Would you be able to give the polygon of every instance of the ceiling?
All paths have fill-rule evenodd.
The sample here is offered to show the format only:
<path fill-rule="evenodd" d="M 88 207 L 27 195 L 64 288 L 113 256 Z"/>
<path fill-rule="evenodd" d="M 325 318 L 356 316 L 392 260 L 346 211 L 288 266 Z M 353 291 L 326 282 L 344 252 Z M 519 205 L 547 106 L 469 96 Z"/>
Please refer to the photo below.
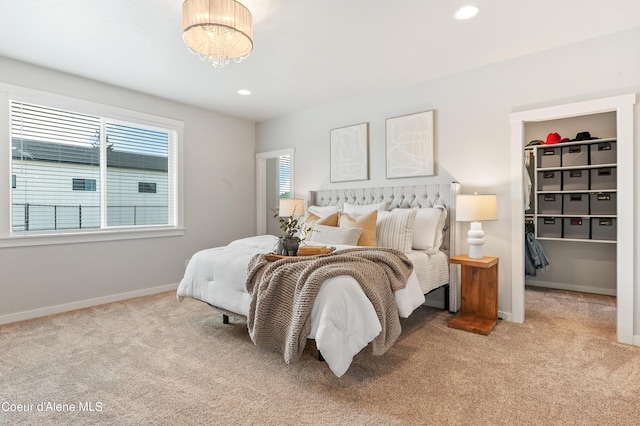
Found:
<path fill-rule="evenodd" d="M 218 70 L 188 52 L 181 39 L 181 0 L 1 0 L 0 5 L 0 55 L 88 78 L 259 122 L 301 110 L 379 91 L 387 90 L 543 50 L 640 26 L 640 1 L 632 0 L 339 0 L 240 0 L 254 15 L 254 50 L 244 62 Z M 479 6 L 480 14 L 470 21 L 456 21 L 451 17 L 457 7 L 469 3 Z M 237 89 L 251 89 L 251 96 L 238 96 Z"/>

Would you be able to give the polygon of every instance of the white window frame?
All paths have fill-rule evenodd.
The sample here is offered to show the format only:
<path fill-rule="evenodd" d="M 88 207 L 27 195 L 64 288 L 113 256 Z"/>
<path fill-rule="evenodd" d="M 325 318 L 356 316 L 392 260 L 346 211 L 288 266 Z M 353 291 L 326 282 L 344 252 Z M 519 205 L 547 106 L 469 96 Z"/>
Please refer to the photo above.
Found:
<path fill-rule="evenodd" d="M 102 241 L 126 240 L 134 239 L 179 236 L 184 235 L 183 210 L 183 199 L 182 144 L 184 123 L 178 120 L 59 95 L 8 84 L 0 83 L 0 146 L 5 148 L 0 150 L 0 170 L 5 168 L 5 172 L 0 174 L 0 248 Z M 81 113 L 100 116 L 112 120 L 138 124 L 142 126 L 161 128 L 176 132 L 176 144 L 170 150 L 168 169 L 169 179 L 169 196 L 170 200 L 169 225 L 159 225 L 67 231 L 49 231 L 26 233 L 11 233 L 11 150 L 10 101 L 17 101 L 73 111 Z"/>

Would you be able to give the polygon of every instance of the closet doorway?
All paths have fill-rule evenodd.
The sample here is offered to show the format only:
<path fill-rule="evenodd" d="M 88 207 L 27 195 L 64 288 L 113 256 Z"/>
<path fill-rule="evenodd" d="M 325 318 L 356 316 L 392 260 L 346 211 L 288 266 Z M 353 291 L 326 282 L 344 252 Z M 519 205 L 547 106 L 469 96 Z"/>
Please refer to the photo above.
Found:
<path fill-rule="evenodd" d="M 512 265 L 512 321 L 522 323 L 525 319 L 525 276 L 524 247 L 525 233 L 523 185 L 524 175 L 523 148 L 530 142 L 527 138 L 536 127 L 543 126 L 549 122 L 556 124 L 563 120 L 585 116 L 604 114 L 615 114 L 615 134 L 617 141 L 617 242 L 612 256 L 615 260 L 616 281 L 615 292 L 618 301 L 617 312 L 617 337 L 619 342 L 633 344 L 634 334 L 634 315 L 636 303 L 634 299 L 635 254 L 634 241 L 634 233 L 628 231 L 634 229 L 634 186 L 633 173 L 634 151 L 634 126 L 633 122 L 635 95 L 620 96 L 513 113 L 511 115 L 512 163 L 512 246 L 514 255 Z M 577 243 L 561 241 L 570 244 L 600 244 L 598 243 Z M 593 251 L 593 247 L 580 250 Z"/>

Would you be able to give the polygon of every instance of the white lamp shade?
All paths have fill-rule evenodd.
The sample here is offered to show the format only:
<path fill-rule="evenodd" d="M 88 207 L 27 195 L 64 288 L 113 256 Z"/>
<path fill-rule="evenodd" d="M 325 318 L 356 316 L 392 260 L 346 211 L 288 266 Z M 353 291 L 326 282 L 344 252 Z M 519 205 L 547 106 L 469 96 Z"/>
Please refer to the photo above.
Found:
<path fill-rule="evenodd" d="M 495 194 L 463 194 L 456 197 L 456 220 L 465 222 L 497 220 L 497 198 Z"/>
<path fill-rule="evenodd" d="M 300 199 L 288 198 L 281 198 L 279 202 L 279 209 L 278 214 L 280 217 L 301 216 L 304 214 L 304 200 Z"/>

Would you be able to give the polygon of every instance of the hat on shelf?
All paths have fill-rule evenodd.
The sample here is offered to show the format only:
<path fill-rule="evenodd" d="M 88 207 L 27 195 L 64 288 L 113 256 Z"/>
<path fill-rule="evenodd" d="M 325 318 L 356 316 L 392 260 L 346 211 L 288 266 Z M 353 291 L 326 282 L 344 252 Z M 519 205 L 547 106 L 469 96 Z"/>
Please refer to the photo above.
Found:
<path fill-rule="evenodd" d="M 567 138 L 563 138 L 557 133 L 549 133 L 544 144 L 554 144 L 569 141 L 569 139 Z"/>
<path fill-rule="evenodd" d="M 587 140 L 600 139 L 597 137 L 592 137 L 589 132 L 579 132 L 576 136 L 576 138 L 571 140 L 572 141 L 582 141 Z"/>
<path fill-rule="evenodd" d="M 525 146 L 531 146 L 540 145 L 544 143 L 542 140 L 532 140 Z"/>

